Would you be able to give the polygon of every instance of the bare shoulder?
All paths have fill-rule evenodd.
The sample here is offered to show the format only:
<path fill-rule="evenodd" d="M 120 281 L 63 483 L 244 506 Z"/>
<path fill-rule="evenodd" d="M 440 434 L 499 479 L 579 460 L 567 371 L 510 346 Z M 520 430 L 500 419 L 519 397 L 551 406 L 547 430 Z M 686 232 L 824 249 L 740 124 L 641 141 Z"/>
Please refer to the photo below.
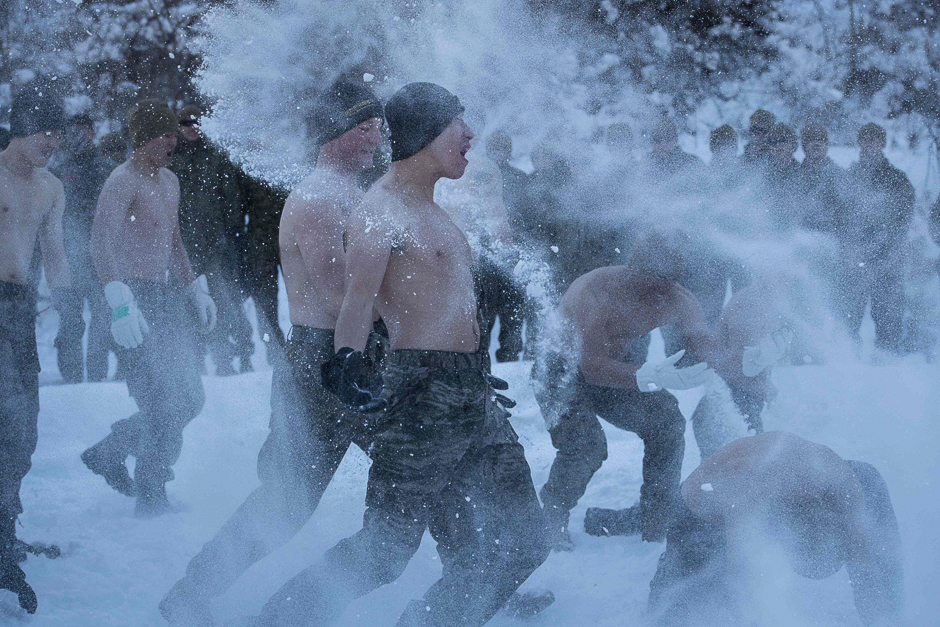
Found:
<path fill-rule="evenodd" d="M 160 172 L 161 178 L 168 182 L 171 185 L 178 189 L 179 187 L 179 180 L 177 175 L 167 168 L 161 168 Z"/>
<path fill-rule="evenodd" d="M 41 188 L 46 192 L 51 194 L 57 197 L 64 194 L 64 188 L 62 183 L 59 178 L 46 168 L 41 168 L 37 173 Z"/>
<path fill-rule="evenodd" d="M 397 194 L 392 193 L 382 185 L 376 184 L 364 195 L 361 201 L 353 211 L 349 221 L 349 231 L 365 235 L 377 236 L 386 235 L 394 240 L 403 231 L 403 226 L 406 220 L 407 214 L 406 208 Z"/>

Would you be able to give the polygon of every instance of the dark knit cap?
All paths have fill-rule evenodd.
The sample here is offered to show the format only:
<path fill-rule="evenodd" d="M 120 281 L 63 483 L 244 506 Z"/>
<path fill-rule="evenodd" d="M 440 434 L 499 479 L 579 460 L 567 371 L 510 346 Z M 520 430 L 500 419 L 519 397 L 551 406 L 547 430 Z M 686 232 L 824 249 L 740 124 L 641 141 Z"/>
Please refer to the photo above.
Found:
<path fill-rule="evenodd" d="M 178 131 L 179 125 L 177 117 L 169 106 L 164 102 L 154 99 L 147 99 L 138 102 L 130 112 L 128 124 L 132 148 L 136 149 L 151 140 Z"/>
<path fill-rule="evenodd" d="M 188 121 L 197 122 L 202 117 L 203 113 L 199 106 L 194 104 L 184 106 L 179 112 L 178 117 L 180 121 Z"/>
<path fill-rule="evenodd" d="M 770 132 L 776 121 L 775 115 L 768 111 L 761 109 L 757 109 L 751 116 L 749 120 L 749 127 L 751 132 Z"/>
<path fill-rule="evenodd" d="M 669 118 L 663 117 L 651 130 L 650 135 L 651 141 L 655 143 L 661 143 L 674 142 L 678 140 L 678 130 L 675 123 Z"/>
<path fill-rule="evenodd" d="M 860 141 L 864 139 L 873 139 L 886 144 L 886 130 L 881 126 L 874 123 L 868 123 L 860 128 L 858 132 L 858 138 Z"/>
<path fill-rule="evenodd" d="M 801 140 L 804 144 L 817 141 L 828 142 L 828 134 L 826 128 L 817 123 L 812 123 L 803 127 L 801 131 Z"/>
<path fill-rule="evenodd" d="M 386 104 L 386 116 L 391 134 L 392 161 L 398 161 L 411 157 L 434 141 L 464 109 L 457 97 L 439 85 L 425 82 L 410 83 L 398 91 Z"/>
<path fill-rule="evenodd" d="M 732 147 L 737 148 L 738 137 L 734 128 L 726 124 L 712 130 L 710 134 L 710 151 L 715 152 L 725 147 Z"/>
<path fill-rule="evenodd" d="M 308 119 L 308 129 L 311 135 L 316 138 L 317 145 L 321 146 L 339 137 L 361 123 L 373 118 L 384 118 L 383 108 L 378 98 L 373 91 L 363 84 L 344 81 L 337 81 L 318 97 L 313 106 L 313 110 Z"/>
<path fill-rule="evenodd" d="M 39 83 L 30 83 L 24 87 L 13 98 L 10 114 L 10 133 L 12 137 L 26 137 L 37 133 L 62 130 L 66 127 L 67 121 L 64 110 L 57 96 L 53 94 L 51 90 Z"/>

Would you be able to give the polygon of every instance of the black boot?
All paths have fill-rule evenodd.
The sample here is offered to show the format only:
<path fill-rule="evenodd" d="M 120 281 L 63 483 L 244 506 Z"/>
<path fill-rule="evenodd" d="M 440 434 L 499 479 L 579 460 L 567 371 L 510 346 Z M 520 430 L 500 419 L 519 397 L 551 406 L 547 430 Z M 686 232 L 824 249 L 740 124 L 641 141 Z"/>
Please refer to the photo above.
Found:
<path fill-rule="evenodd" d="M 109 486 L 125 496 L 135 496 L 137 492 L 135 484 L 128 471 L 121 454 L 113 450 L 108 441 L 109 436 L 100 442 L 82 453 L 81 458 L 84 464 L 93 472 L 103 477 Z"/>
<path fill-rule="evenodd" d="M 0 559 L 0 589 L 5 589 L 15 593 L 18 597 L 19 604 L 28 614 L 35 614 L 38 605 L 38 601 L 35 593 L 26 580 L 24 572 L 14 560 L 9 551 L 6 551 L 7 555 Z"/>

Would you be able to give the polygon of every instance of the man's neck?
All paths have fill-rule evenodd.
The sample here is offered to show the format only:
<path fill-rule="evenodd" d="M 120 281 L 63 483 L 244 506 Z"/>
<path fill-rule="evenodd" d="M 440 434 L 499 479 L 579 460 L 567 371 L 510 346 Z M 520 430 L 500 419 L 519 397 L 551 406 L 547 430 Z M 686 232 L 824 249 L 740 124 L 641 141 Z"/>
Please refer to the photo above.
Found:
<path fill-rule="evenodd" d="M 0 153 L 0 163 L 16 176 L 25 180 L 31 180 L 35 168 L 22 153 L 14 148 L 9 148 Z"/>
<path fill-rule="evenodd" d="M 343 159 L 327 151 L 323 151 L 317 158 L 316 169 L 324 171 L 335 175 L 347 181 L 353 181 L 361 169 L 355 164 L 351 164 L 348 159 Z"/>
<path fill-rule="evenodd" d="M 430 203 L 434 203 L 434 190 L 436 182 L 442 177 L 418 159 L 412 158 L 392 163 L 389 175 L 395 188 L 400 194 L 418 199 Z"/>
<path fill-rule="evenodd" d="M 161 169 L 161 166 L 154 164 L 153 161 L 137 151 L 134 151 L 130 159 L 130 163 L 134 171 L 145 176 L 155 177 Z"/>
<path fill-rule="evenodd" d="M 863 165 L 873 165 L 878 164 L 885 160 L 884 154 L 880 152 L 861 152 L 860 155 L 860 163 Z"/>

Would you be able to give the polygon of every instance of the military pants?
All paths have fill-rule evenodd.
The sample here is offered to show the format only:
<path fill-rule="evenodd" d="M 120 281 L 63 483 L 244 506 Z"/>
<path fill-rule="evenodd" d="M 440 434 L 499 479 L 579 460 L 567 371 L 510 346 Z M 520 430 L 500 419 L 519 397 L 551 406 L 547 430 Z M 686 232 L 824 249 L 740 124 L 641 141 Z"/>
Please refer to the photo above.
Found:
<path fill-rule="evenodd" d="M 655 624 L 665 627 L 681 627 L 703 624 L 738 624 L 739 618 L 734 614 L 732 586 L 727 569 L 725 531 L 723 526 L 698 518 L 682 500 L 677 507 L 677 513 L 668 531 L 666 549 L 659 559 L 658 568 L 650 584 L 649 609 Z M 864 498 L 863 523 L 874 564 L 874 577 L 863 577 L 852 564 L 848 565 L 858 610 L 865 624 L 873 624 L 876 618 L 900 614 L 903 598 L 903 573 L 900 536 L 897 522 L 885 482 L 876 469 L 868 463 L 849 460 L 862 488 Z M 831 575 L 844 564 L 827 561 L 825 572 L 819 573 L 819 579 Z"/>
<path fill-rule="evenodd" d="M 273 246 L 269 245 L 256 244 L 249 250 L 246 272 L 250 294 L 255 304 L 261 337 L 267 332 L 269 341 L 268 345 L 269 363 L 275 354 L 283 349 L 284 342 L 278 319 L 278 289 L 279 253 L 275 236 Z"/>
<path fill-rule="evenodd" d="M 243 292 L 237 273 L 237 257 L 222 246 L 208 263 L 207 278 L 210 291 L 217 305 L 217 324 L 207 339 L 209 350 L 216 365 L 220 372 L 231 372 L 232 360 L 236 357 L 240 358 L 241 369 L 246 371 L 254 350 L 251 325 L 243 306 L 247 297 Z"/>
<path fill-rule="evenodd" d="M 264 606 L 258 625 L 305 626 L 335 624 L 348 602 L 398 578 L 419 546 L 426 528 L 437 541 L 443 569 L 442 576 L 419 601 L 413 601 L 399 620 L 398 625 L 467 626 L 484 625 L 547 556 L 540 509 L 522 447 L 487 383 L 482 354 L 403 350 L 389 354 L 384 393 L 390 402 L 374 439 L 363 528 L 328 551 L 323 560 L 292 579 Z"/>
<path fill-rule="evenodd" d="M 22 509 L 19 493 L 22 480 L 31 468 L 31 456 L 35 450 L 38 436 L 37 425 L 39 409 L 39 395 L 38 376 L 40 369 L 35 335 L 36 295 L 34 287 L 9 283 L 0 283 L 0 561 L 8 558 L 15 539 L 15 522 Z"/>
<path fill-rule="evenodd" d="M 204 598 L 220 595 L 252 565 L 292 538 L 311 517 L 351 443 L 355 443 L 366 452 L 371 438 L 362 416 L 340 404 L 339 400 L 321 385 L 320 365 L 333 355 L 333 330 L 294 326 L 286 343 L 286 360 L 275 361 L 272 385 L 270 432 L 258 456 L 258 475 L 261 482 L 215 536 L 189 563 L 186 574 L 188 586 Z"/>
<path fill-rule="evenodd" d="M 897 352 L 900 348 L 904 327 L 905 299 L 902 268 L 892 264 L 873 263 L 865 267 L 849 266 L 841 269 L 838 293 L 838 308 L 850 332 L 857 338 L 862 321 L 866 304 L 871 300 L 871 315 L 876 328 L 876 345 L 882 349 Z"/>
<path fill-rule="evenodd" d="M 607 458 L 607 442 L 597 415 L 619 428 L 636 433 L 644 442 L 643 477 L 640 499 L 643 538 L 649 541 L 659 541 L 664 535 L 674 501 L 677 496 L 684 450 L 685 422 L 675 398 L 667 392 L 643 393 L 638 390 L 625 390 L 589 385 L 578 372 L 571 384 L 575 388 L 568 391 L 566 407 L 560 411 L 554 399 L 536 395 L 545 415 L 553 411 L 558 415 L 557 421 L 549 430 L 553 445 L 558 451 L 550 471 L 549 479 L 539 492 L 545 510 L 570 511 L 584 494 L 591 479 Z M 556 387 L 550 385 L 545 388 L 560 393 Z"/>
<path fill-rule="evenodd" d="M 71 383 L 82 382 L 85 378 L 85 369 L 88 381 L 103 381 L 107 376 L 109 351 L 112 347 L 110 329 L 111 313 L 104 296 L 103 289 L 96 276 L 86 278 L 80 282 L 73 274 L 73 288 L 68 290 L 57 290 L 54 296 L 54 304 L 59 314 L 59 329 L 55 342 L 58 366 L 64 381 Z M 91 317 L 88 330 L 87 355 L 83 361 L 82 342 L 86 327 L 83 316 L 85 300 L 89 302 Z"/>
<path fill-rule="evenodd" d="M 184 427 L 202 411 L 204 396 L 194 332 L 195 318 L 182 289 L 168 284 L 140 281 L 127 281 L 150 328 L 150 333 L 145 334 L 142 345 L 133 349 L 119 349 L 119 360 L 124 366 L 128 390 L 138 406 L 138 412 L 111 425 L 112 433 L 105 438 L 106 448 L 122 457 L 132 456 L 136 457 L 135 476 L 139 502 L 165 498 L 165 483 L 173 479 L 172 467 L 181 453 Z"/>

